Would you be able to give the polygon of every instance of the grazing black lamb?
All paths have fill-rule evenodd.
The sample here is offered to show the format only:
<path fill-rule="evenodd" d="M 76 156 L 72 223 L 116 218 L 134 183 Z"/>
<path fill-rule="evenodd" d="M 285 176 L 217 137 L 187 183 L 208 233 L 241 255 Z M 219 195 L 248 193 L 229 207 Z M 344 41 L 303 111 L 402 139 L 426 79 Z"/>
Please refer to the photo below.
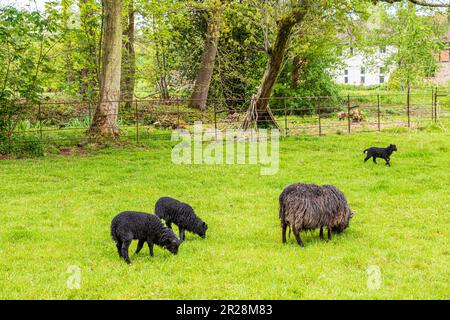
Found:
<path fill-rule="evenodd" d="M 206 236 L 206 232 L 208 227 L 206 223 L 201 220 L 194 212 L 193 208 L 189 205 L 185 203 L 179 201 L 170 197 L 161 197 L 157 202 L 155 206 L 155 214 L 160 218 L 165 220 L 167 227 L 171 229 L 171 222 L 178 226 L 180 234 L 180 239 L 183 241 L 185 238 L 185 230 L 192 232 L 198 235 L 203 238 L 207 237 Z"/>
<path fill-rule="evenodd" d="M 181 242 L 175 235 L 172 230 L 165 227 L 159 218 L 155 215 L 140 212 L 126 211 L 119 214 L 112 220 L 111 229 L 111 237 L 116 243 L 119 256 L 123 258 L 127 263 L 131 263 L 128 252 L 128 249 L 132 240 L 139 240 L 139 242 L 136 250 L 136 254 L 140 252 L 145 242 L 148 244 L 151 256 L 153 256 L 153 245 L 156 244 L 166 249 L 172 253 L 177 254 L 179 246 Z"/>
<path fill-rule="evenodd" d="M 349 226 L 349 222 L 354 213 L 350 209 L 343 193 L 334 186 L 330 185 L 319 186 L 311 184 L 293 184 L 286 187 L 281 194 L 279 198 L 279 217 L 281 221 L 282 233 L 282 242 L 286 243 L 286 231 L 287 227 L 292 228 L 298 244 L 302 247 L 305 247 L 299 235 L 300 231 L 309 231 L 320 227 L 320 238 L 323 239 L 323 227 L 327 227 L 328 235 L 330 241 L 332 232 L 341 233 Z"/>
<path fill-rule="evenodd" d="M 373 161 L 376 165 L 376 158 L 381 158 L 385 160 L 386 161 L 386 165 L 390 166 L 390 158 L 391 154 L 395 151 L 397 151 L 397 148 L 395 144 L 391 144 L 386 148 L 372 147 L 365 150 L 364 150 L 363 154 L 367 152 L 367 156 L 364 160 L 364 163 L 372 157 Z"/>

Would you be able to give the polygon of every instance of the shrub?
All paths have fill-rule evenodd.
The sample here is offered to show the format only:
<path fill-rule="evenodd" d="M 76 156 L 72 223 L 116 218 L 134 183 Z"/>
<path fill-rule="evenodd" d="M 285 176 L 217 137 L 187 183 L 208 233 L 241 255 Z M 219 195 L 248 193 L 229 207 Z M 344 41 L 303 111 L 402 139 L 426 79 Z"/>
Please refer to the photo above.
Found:
<path fill-rule="evenodd" d="M 0 154 L 16 156 L 17 158 L 38 157 L 44 155 L 44 145 L 38 137 L 34 136 L 13 135 L 8 139 L 0 139 Z"/>

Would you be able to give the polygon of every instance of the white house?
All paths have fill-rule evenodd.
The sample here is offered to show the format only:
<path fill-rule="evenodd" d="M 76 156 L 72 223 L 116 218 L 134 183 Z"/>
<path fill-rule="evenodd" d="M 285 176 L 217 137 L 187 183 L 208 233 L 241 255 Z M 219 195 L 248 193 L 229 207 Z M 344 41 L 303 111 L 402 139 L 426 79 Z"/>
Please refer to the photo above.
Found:
<path fill-rule="evenodd" d="M 394 47 L 389 46 L 387 47 L 375 49 L 375 52 L 370 54 L 358 51 L 357 49 L 351 48 L 345 54 L 343 60 L 344 64 L 344 68 L 337 71 L 337 74 L 335 78 L 336 83 L 340 84 L 359 85 L 368 86 L 373 85 L 377 85 L 385 83 L 388 81 L 392 68 L 387 68 L 386 66 L 387 60 L 394 51 Z"/>

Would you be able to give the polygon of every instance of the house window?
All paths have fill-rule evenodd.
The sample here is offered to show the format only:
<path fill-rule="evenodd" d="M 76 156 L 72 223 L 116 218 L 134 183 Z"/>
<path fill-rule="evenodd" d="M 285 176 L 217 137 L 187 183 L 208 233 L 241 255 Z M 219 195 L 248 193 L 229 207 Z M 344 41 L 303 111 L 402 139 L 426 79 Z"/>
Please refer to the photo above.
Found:
<path fill-rule="evenodd" d="M 387 53 L 386 52 L 386 47 L 384 46 L 380 48 L 380 52 L 383 54 Z"/>
<path fill-rule="evenodd" d="M 365 74 L 365 67 L 362 66 L 361 69 L 361 74 Z"/>
<path fill-rule="evenodd" d="M 344 75 L 348 75 L 348 69 L 345 69 L 344 71 Z"/>
<path fill-rule="evenodd" d="M 344 83 L 347 84 L 348 84 L 348 77 L 344 77 Z"/>
<path fill-rule="evenodd" d="M 350 47 L 350 54 L 353 55 L 354 55 L 354 51 L 353 47 Z"/>
<path fill-rule="evenodd" d="M 361 84 L 365 84 L 365 76 L 361 76 Z"/>
<path fill-rule="evenodd" d="M 380 76 L 379 79 L 380 84 L 383 84 L 385 81 L 385 77 L 384 76 Z"/>

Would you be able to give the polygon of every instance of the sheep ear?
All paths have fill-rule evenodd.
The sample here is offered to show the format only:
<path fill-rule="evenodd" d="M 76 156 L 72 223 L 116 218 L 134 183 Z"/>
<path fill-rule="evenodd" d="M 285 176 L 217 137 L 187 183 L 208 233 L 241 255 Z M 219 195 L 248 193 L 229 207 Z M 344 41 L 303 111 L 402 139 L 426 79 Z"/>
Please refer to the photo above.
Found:
<path fill-rule="evenodd" d="M 207 229 L 208 227 L 208 226 L 204 221 L 203 223 L 203 228 Z"/>

